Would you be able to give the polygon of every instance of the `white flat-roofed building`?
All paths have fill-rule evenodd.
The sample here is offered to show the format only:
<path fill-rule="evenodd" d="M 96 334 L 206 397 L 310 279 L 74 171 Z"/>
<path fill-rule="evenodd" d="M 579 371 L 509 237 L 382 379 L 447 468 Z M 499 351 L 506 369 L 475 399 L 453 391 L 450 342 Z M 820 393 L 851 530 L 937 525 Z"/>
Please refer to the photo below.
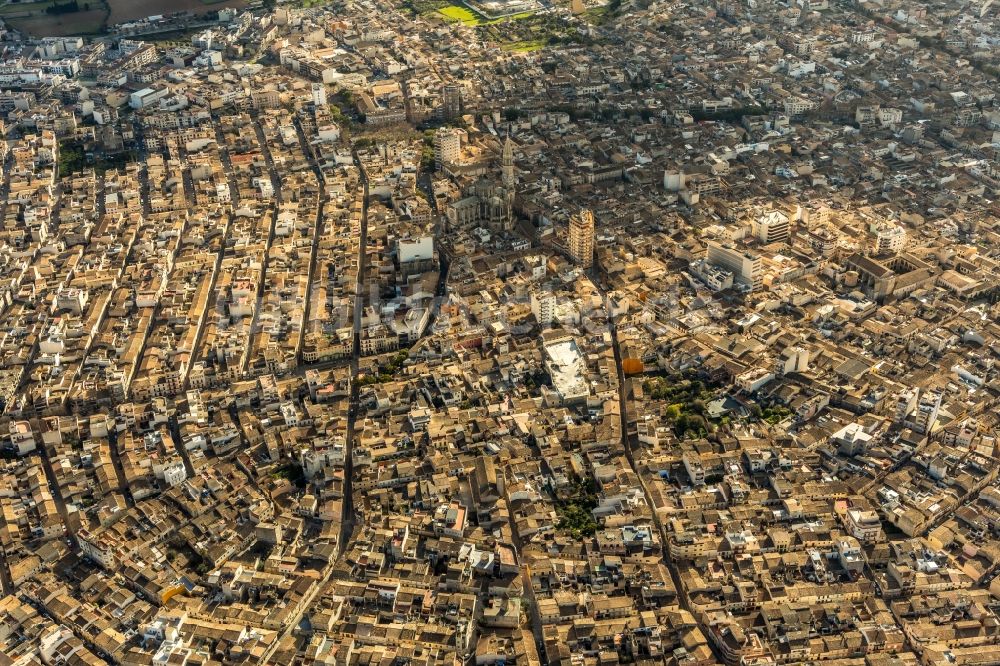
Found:
<path fill-rule="evenodd" d="M 155 102 L 167 96 L 170 90 L 166 88 L 153 89 L 155 88 L 145 88 L 131 94 L 129 98 L 129 106 L 133 109 L 140 110 L 149 107 Z"/>
<path fill-rule="evenodd" d="M 575 340 L 568 336 L 545 344 L 546 358 L 546 365 L 554 388 L 564 403 L 578 402 L 586 399 L 590 395 L 589 385 L 587 381 L 585 360 Z"/>

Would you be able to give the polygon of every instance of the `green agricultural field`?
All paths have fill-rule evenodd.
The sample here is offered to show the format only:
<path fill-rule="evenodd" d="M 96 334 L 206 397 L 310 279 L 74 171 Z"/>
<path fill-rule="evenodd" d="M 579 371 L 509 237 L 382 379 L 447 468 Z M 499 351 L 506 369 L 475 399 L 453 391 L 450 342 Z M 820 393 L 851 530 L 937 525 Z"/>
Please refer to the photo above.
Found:
<path fill-rule="evenodd" d="M 478 25 L 482 22 L 481 17 L 468 8 L 460 5 L 449 5 L 435 10 L 449 22 L 460 22 L 470 26 Z"/>
<path fill-rule="evenodd" d="M 526 12 L 490 19 L 465 5 L 455 4 L 446 4 L 437 7 L 432 11 L 448 22 L 455 23 L 462 23 L 469 26 L 492 25 L 508 21 L 520 20 L 534 16 L 534 12 Z"/>

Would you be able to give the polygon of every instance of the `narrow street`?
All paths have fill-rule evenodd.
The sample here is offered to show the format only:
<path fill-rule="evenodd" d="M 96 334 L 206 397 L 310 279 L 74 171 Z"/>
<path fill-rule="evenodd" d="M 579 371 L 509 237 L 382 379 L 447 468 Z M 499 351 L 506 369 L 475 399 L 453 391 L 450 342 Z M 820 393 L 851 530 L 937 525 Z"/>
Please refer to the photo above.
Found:
<path fill-rule="evenodd" d="M 631 431 L 628 413 L 629 399 L 627 392 L 618 333 L 618 321 L 608 313 L 608 318 L 619 385 L 619 404 L 622 444 L 627 461 L 638 479 L 643 492 L 645 501 L 651 512 L 653 524 L 656 528 L 660 541 L 661 557 L 670 574 L 677 596 L 678 605 L 685 611 L 695 614 L 681 581 L 677 565 L 669 555 L 667 533 L 658 514 L 646 481 L 635 460 L 635 451 L 638 447 L 638 435 Z M 593 282 L 601 292 L 606 297 L 606 290 L 601 282 L 595 278 Z M 721 659 L 713 643 L 709 641 L 710 646 L 717 659 Z"/>
<path fill-rule="evenodd" d="M 440 311 L 440 307 L 447 293 L 447 281 L 451 262 L 449 244 L 442 242 L 446 237 L 445 220 L 438 207 L 437 201 L 433 194 L 433 189 L 426 176 L 420 180 L 420 187 L 425 193 L 436 222 L 434 229 L 435 246 L 438 253 L 438 283 L 436 292 L 432 301 L 430 317 L 425 332 L 430 330 L 437 318 Z"/>
<path fill-rule="evenodd" d="M 118 448 L 117 437 L 117 432 L 113 430 L 109 432 L 109 449 L 112 464 L 115 470 L 119 488 L 119 492 L 124 496 L 126 503 L 129 507 L 133 507 L 135 504 L 133 497 L 126 479 Z"/>
<path fill-rule="evenodd" d="M 128 379 L 128 384 L 130 387 L 136 376 L 140 366 L 139 360 L 145 357 L 146 349 L 153 327 L 153 323 L 158 320 L 162 306 L 163 300 L 157 300 L 154 306 L 152 315 L 143 333 L 143 339 L 139 352 L 136 356 L 136 362 L 132 364 Z M 145 215 L 151 215 L 150 190 L 147 170 L 143 168 L 138 171 L 141 188 L 141 199 Z M 173 249 L 167 265 L 172 267 L 181 246 L 178 242 Z M 179 233 L 183 237 L 188 227 L 186 215 Z"/>
<path fill-rule="evenodd" d="M 185 468 L 186 474 L 189 479 L 194 477 L 196 472 L 194 468 L 189 454 L 183 443 L 180 433 L 179 425 L 175 416 L 172 416 L 169 420 L 168 425 L 174 443 L 175 449 L 178 454 L 182 459 Z"/>
<path fill-rule="evenodd" d="M 691 611 L 690 606 L 684 593 L 676 566 L 669 556 L 667 544 L 667 534 L 658 514 L 650 492 L 641 472 L 635 460 L 634 449 L 638 443 L 637 438 L 630 433 L 628 414 L 628 399 L 618 336 L 617 323 L 613 318 L 609 317 L 609 321 L 619 385 L 619 405 L 622 435 L 622 443 L 627 461 L 638 479 L 643 490 L 645 501 L 651 512 L 652 521 L 658 532 L 662 557 L 670 572 L 682 608 Z"/>
<path fill-rule="evenodd" d="M 303 153 L 308 157 L 320 189 L 313 228 L 313 233 L 308 270 L 305 305 L 296 345 L 296 366 L 300 365 L 302 358 L 302 350 L 309 321 L 317 262 L 319 244 L 324 232 L 324 211 L 328 198 L 326 191 L 324 174 L 315 160 L 300 121 L 296 118 L 295 127 Z"/>
<path fill-rule="evenodd" d="M 13 581 L 10 574 L 9 563 L 6 554 L 6 549 L 0 546 L 0 590 L 5 596 L 12 594 L 16 591 Z"/>
<path fill-rule="evenodd" d="M 68 517 L 68 512 L 66 504 L 57 481 L 57 477 L 52 466 L 48 451 L 45 446 L 40 446 L 38 450 L 50 489 L 50 491 L 61 519 L 66 529 L 66 533 L 74 548 L 76 544 L 76 538 L 75 531 L 72 527 Z"/>
<path fill-rule="evenodd" d="M 336 565 L 344 556 L 356 523 L 353 499 L 353 449 L 356 435 L 355 422 L 358 409 L 358 398 L 357 379 L 359 370 L 361 322 L 364 303 L 364 296 L 362 288 L 366 281 L 366 263 L 368 199 L 369 193 L 367 177 L 355 152 L 355 162 L 360 171 L 364 198 L 359 241 L 359 267 L 354 300 L 354 340 L 350 364 L 352 381 L 349 411 L 347 425 L 341 527 L 337 545 L 337 558 L 325 566 L 321 579 L 312 584 L 293 615 L 273 643 L 262 655 L 258 663 L 267 664 L 278 646 L 301 622 L 306 609 L 311 608 L 316 597 L 325 588 L 333 574 Z"/>
<path fill-rule="evenodd" d="M 258 322 L 265 289 L 268 278 L 268 267 L 271 250 L 275 235 L 275 229 L 279 207 L 282 202 L 281 181 L 274 165 L 273 159 L 269 150 L 264 132 L 256 115 L 253 115 L 253 124 L 265 161 L 274 192 L 273 202 L 268 211 L 270 217 L 269 226 L 257 289 L 256 301 L 251 320 L 247 342 L 249 349 L 253 349 L 253 340 L 257 333 Z M 248 370 L 252 355 L 248 352 L 244 354 L 241 372 L 245 377 Z"/>
<path fill-rule="evenodd" d="M 347 449 L 345 453 L 345 476 L 343 510 L 341 534 L 338 546 L 341 554 L 352 533 L 355 522 L 355 508 L 353 504 L 353 451 L 357 435 L 356 430 L 356 421 L 359 407 L 358 398 L 358 380 L 361 352 L 360 343 L 362 318 L 364 307 L 364 288 L 367 282 L 367 243 L 369 196 L 369 180 L 363 167 L 355 151 L 354 156 L 356 166 L 359 170 L 363 187 L 363 205 L 359 241 L 358 273 L 355 287 L 353 321 L 353 340 L 351 362 L 351 391 L 347 432 Z"/>
<path fill-rule="evenodd" d="M 520 560 L 520 554 L 524 552 L 524 545 L 519 535 L 513 516 L 508 515 L 511 532 L 512 540 L 518 554 L 519 560 L 520 575 L 522 582 L 524 596 L 528 603 L 527 613 L 530 620 L 532 633 L 535 639 L 536 649 L 539 655 L 544 654 L 543 628 L 541 621 L 536 597 L 533 589 L 529 567 Z"/>
<path fill-rule="evenodd" d="M 226 249 L 230 233 L 233 226 L 234 212 L 239 206 L 239 188 L 234 173 L 230 156 L 221 128 L 215 125 L 216 141 L 223 166 L 225 171 L 230 192 L 231 209 L 226 218 L 226 223 L 223 229 L 220 247 L 213 270 L 212 278 L 209 289 L 209 299 L 194 342 L 192 346 L 191 359 L 186 369 L 182 384 L 185 390 L 190 386 L 189 381 L 190 371 L 198 359 L 198 355 L 208 318 L 215 313 L 217 298 L 216 285 L 226 253 Z"/>

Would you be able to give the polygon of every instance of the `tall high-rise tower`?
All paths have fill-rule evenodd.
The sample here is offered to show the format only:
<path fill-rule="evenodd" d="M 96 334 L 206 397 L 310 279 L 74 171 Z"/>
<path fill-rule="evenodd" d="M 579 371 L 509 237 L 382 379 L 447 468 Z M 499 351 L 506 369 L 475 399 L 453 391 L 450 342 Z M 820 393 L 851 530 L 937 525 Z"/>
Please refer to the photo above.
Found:
<path fill-rule="evenodd" d="M 442 165 L 456 162 L 461 154 L 461 141 L 462 131 L 454 128 L 439 128 L 435 134 L 434 139 L 434 145 L 435 163 L 437 168 L 441 168 Z"/>
<path fill-rule="evenodd" d="M 311 88 L 313 103 L 316 107 L 325 107 L 327 104 L 327 97 L 325 85 L 322 83 L 313 83 Z"/>
<path fill-rule="evenodd" d="M 790 220 L 786 214 L 778 210 L 771 210 L 766 213 L 756 218 L 752 223 L 752 231 L 761 242 L 765 244 L 776 243 L 783 243 L 788 242 L 790 235 Z"/>
<path fill-rule="evenodd" d="M 584 268 L 589 268 L 593 265 L 594 253 L 595 222 L 592 211 L 588 209 L 583 209 L 578 214 L 571 216 L 569 223 L 568 248 L 569 253 L 573 260 Z"/>
<path fill-rule="evenodd" d="M 907 238 L 905 230 L 898 225 L 886 223 L 875 228 L 875 253 L 879 255 L 896 254 L 905 248 Z"/>
<path fill-rule="evenodd" d="M 454 84 L 447 84 L 442 88 L 440 114 L 445 119 L 451 119 L 460 115 L 462 111 L 462 89 L 460 85 Z"/>

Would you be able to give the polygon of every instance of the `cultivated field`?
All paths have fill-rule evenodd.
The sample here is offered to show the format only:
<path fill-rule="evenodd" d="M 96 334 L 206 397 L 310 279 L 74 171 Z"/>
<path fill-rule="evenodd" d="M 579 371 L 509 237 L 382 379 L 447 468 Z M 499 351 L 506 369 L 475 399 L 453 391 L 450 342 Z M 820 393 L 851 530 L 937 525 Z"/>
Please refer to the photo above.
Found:
<path fill-rule="evenodd" d="M 437 10 L 445 19 L 454 22 L 461 22 L 467 25 L 476 25 L 480 23 L 480 18 L 474 13 L 466 7 L 457 5 L 448 5 Z"/>
<path fill-rule="evenodd" d="M 13 28 L 21 32 L 35 36 L 60 36 L 99 33 L 103 28 L 107 10 L 102 0 L 81 0 L 77 3 L 83 11 L 55 15 L 46 13 L 46 9 L 55 3 L 51 1 L 10 3 L 0 6 L 0 17 Z"/>
<path fill-rule="evenodd" d="M 54 15 L 45 13 L 47 8 L 56 2 L 63 2 L 67 0 L 42 0 L 35 2 L 20 2 L 0 4 L 0 17 L 13 28 L 21 32 L 35 36 L 60 36 L 98 34 L 108 26 L 153 15 L 182 11 L 207 12 L 227 7 L 244 7 L 248 4 L 247 0 L 77 0 L 82 11 Z"/>
<path fill-rule="evenodd" d="M 217 2 L 212 2 L 208 0 L 106 0 L 111 9 L 107 24 L 112 25 L 153 15 L 183 11 L 206 12 L 217 10 L 226 7 L 243 7 L 247 5 L 246 0 L 221 0 Z"/>
<path fill-rule="evenodd" d="M 465 5 L 457 4 L 445 4 L 429 10 L 447 22 L 455 23 L 460 22 L 468 26 L 491 25 L 507 21 L 522 19 L 532 16 L 533 12 L 525 12 L 494 18 L 489 18 Z"/>

